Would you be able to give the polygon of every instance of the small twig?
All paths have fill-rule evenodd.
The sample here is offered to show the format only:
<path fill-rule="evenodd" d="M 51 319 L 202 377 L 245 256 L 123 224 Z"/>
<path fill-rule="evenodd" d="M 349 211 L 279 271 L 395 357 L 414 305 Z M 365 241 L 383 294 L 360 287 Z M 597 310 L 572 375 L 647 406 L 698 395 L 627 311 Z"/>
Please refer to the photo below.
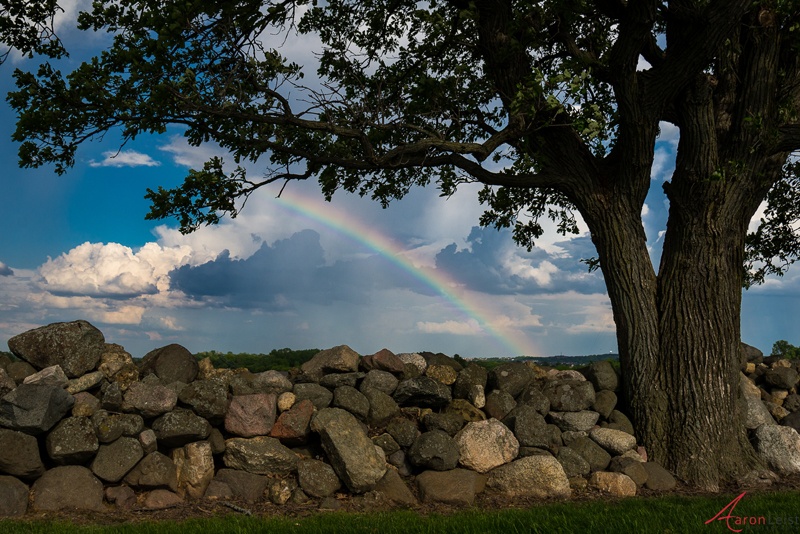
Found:
<path fill-rule="evenodd" d="M 234 504 L 229 502 L 224 502 L 219 503 L 236 511 L 246 515 L 248 516 L 253 515 L 251 511 L 247 509 Z"/>

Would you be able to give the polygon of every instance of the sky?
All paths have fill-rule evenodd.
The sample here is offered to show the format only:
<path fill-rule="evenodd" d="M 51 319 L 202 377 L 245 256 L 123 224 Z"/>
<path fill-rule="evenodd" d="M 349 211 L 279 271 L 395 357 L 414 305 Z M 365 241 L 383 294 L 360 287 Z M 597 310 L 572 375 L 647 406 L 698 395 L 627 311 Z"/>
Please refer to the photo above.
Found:
<path fill-rule="evenodd" d="M 216 146 L 190 147 L 175 128 L 160 136 L 144 136 L 120 148 L 116 132 L 80 147 L 75 167 L 59 178 L 51 168 L 19 169 L 16 144 L 10 140 L 16 118 L 5 101 L 0 103 L 0 153 L 5 169 L 0 175 L 4 225 L 0 233 L 0 351 L 10 337 L 47 323 L 85 319 L 100 329 L 109 343 L 120 343 L 135 357 L 174 342 L 194 352 L 210 350 L 261 353 L 282 347 L 324 349 L 345 343 L 363 355 L 387 348 L 396 353 L 428 350 L 470 357 L 491 357 L 601 354 L 617 352 L 614 324 L 602 277 L 578 260 L 596 255 L 584 225 L 580 235 L 563 237 L 550 228 L 530 253 L 514 244 L 510 232 L 477 226 L 482 209 L 477 200 L 478 185 L 465 186 L 449 199 L 441 198 L 435 189 L 417 189 L 385 210 L 372 200 L 341 192 L 325 203 L 316 183 L 291 183 L 278 199 L 279 186 L 256 191 L 238 217 L 182 236 L 174 221 L 146 221 L 146 188 L 178 186 L 190 168 L 200 168 L 210 156 L 226 154 Z M 800 346 L 800 268 L 743 293 L 742 340 L 768 353 L 778 338 Z M 678 136 L 676 128 L 663 123 L 652 171 L 652 187 L 642 214 L 651 254 L 657 264 L 668 209 L 660 185 L 671 176 Z M 79 0 L 59 18 L 59 34 L 72 52 L 71 64 L 104 47 L 105 37 L 70 30 L 70 15 L 87 1 Z M 12 90 L 12 69 L 34 70 L 37 64 L 16 55 L 0 68 L 0 92 Z M 292 38 L 286 45 L 301 64 L 310 57 L 315 43 Z M 250 172 L 265 172 L 253 165 Z"/>

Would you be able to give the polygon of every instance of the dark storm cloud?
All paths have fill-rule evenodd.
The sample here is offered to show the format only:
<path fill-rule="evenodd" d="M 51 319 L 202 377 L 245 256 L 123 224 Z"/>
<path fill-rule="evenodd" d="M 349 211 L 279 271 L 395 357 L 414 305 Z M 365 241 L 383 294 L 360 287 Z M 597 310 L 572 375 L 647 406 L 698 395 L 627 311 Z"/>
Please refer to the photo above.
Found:
<path fill-rule="evenodd" d="M 326 266 L 319 234 L 312 230 L 303 230 L 286 239 L 277 241 L 271 245 L 264 243 L 256 253 L 245 259 L 232 259 L 226 251 L 213 261 L 197 266 L 184 266 L 170 273 L 171 288 L 182 291 L 190 297 L 242 308 L 273 310 L 292 309 L 297 302 L 328 304 L 335 301 L 365 303 L 369 301 L 369 294 L 376 289 L 382 289 L 402 287 L 421 292 L 425 291 L 415 279 L 383 258 L 376 256 L 338 262 Z"/>
<path fill-rule="evenodd" d="M 445 247 L 436 257 L 436 266 L 476 291 L 499 294 L 535 294 L 574 291 L 587 294 L 605 291 L 604 282 L 600 272 L 588 273 L 587 265 L 579 260 L 597 256 L 589 236 L 582 236 L 554 244 L 562 250 L 557 253 L 550 253 L 540 248 L 535 248 L 529 252 L 522 248 L 513 249 L 510 232 L 486 228 L 474 227 L 467 239 L 471 249 L 458 250 L 455 244 Z M 548 274 L 538 279 L 513 272 L 514 267 L 528 267 Z"/>

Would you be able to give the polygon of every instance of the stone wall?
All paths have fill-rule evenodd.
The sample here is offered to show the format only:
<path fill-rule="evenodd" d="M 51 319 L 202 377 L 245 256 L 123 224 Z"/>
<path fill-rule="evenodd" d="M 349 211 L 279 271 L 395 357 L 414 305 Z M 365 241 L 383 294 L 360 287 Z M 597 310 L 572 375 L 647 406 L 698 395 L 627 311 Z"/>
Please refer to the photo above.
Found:
<path fill-rule="evenodd" d="M 337 493 L 370 494 L 394 505 L 413 506 L 420 501 L 468 505 L 483 491 L 511 497 L 566 497 L 591 487 L 618 496 L 634 496 L 640 489 L 671 490 L 677 482 L 637 444 L 632 424 L 618 407 L 619 378 L 609 362 L 597 362 L 579 371 L 560 371 L 526 363 L 506 363 L 489 372 L 474 363 L 465 367 L 445 355 L 394 354 L 387 350 L 363 357 L 344 345 L 322 351 L 292 373 L 214 369 L 207 359 L 199 362 L 181 345 L 170 345 L 150 352 L 137 364 L 121 346 L 106 343 L 101 332 L 85 321 L 49 325 L 12 338 L 7 344 L 20 361 L 0 360 L 0 515 L 20 515 L 29 510 L 165 508 L 191 500 L 207 499 L 240 504 L 269 500 L 277 504 L 319 501 L 324 508 Z M 800 473 L 800 396 L 796 395 L 797 369 L 785 360 L 768 361 L 754 348 L 743 346 L 742 394 L 748 422 L 760 454 L 775 473 Z M 749 482 L 770 481 L 776 474 L 753 473 Z"/>

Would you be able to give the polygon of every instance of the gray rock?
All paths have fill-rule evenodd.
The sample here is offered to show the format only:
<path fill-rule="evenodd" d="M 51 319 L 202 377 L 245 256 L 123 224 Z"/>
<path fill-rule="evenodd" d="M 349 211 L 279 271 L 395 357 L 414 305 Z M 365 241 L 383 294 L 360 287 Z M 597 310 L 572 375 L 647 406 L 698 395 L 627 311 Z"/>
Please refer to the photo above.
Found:
<path fill-rule="evenodd" d="M 21 516 L 25 514 L 28 508 L 29 492 L 28 486 L 16 478 L 9 476 L 0 476 L 0 517 Z"/>
<path fill-rule="evenodd" d="M 591 382 L 568 379 L 562 380 L 554 380 L 547 383 L 543 388 L 543 394 L 550 400 L 550 409 L 554 411 L 566 412 L 569 411 L 574 412 L 586 410 L 594 404 L 595 400 L 595 393 L 594 388 Z"/>
<path fill-rule="evenodd" d="M 622 473 L 628 476 L 635 482 L 637 486 L 642 486 L 647 482 L 648 476 L 647 470 L 644 466 L 644 462 L 638 461 L 632 458 L 623 456 L 617 456 L 612 458 L 611 462 L 608 468 L 609 471 Z"/>
<path fill-rule="evenodd" d="M 795 393 L 791 393 L 785 398 L 783 403 L 783 407 L 789 411 L 792 412 L 800 411 L 800 395 Z"/>
<path fill-rule="evenodd" d="M 218 380 L 198 380 L 189 384 L 183 388 L 178 396 L 180 402 L 190 407 L 198 415 L 206 419 L 213 424 L 219 424 L 224 420 L 228 405 L 227 388 L 223 382 Z"/>
<path fill-rule="evenodd" d="M 597 428 L 589 431 L 589 437 L 610 453 L 613 455 L 621 455 L 627 451 L 632 450 L 636 447 L 636 440 L 634 436 L 623 431 L 607 428 Z"/>
<path fill-rule="evenodd" d="M 78 377 L 96 368 L 105 346 L 105 341 L 102 333 L 85 320 L 65 323 L 55 323 L 25 332 L 9 339 L 8 344 L 11 351 L 18 357 L 41 369 L 55 365 L 59 365 L 67 376 L 71 378 Z"/>
<path fill-rule="evenodd" d="M 791 475 L 800 473 L 800 436 L 794 428 L 775 425 L 763 425 L 755 430 L 756 450 L 761 458 L 774 470 L 782 475 Z"/>
<path fill-rule="evenodd" d="M 579 453 L 567 446 L 559 448 L 556 458 L 562 466 L 568 478 L 572 478 L 577 476 L 584 477 L 588 476 L 591 470 L 589 463 L 579 454 Z"/>
<path fill-rule="evenodd" d="M 601 447 L 594 441 L 586 437 L 578 437 L 575 439 L 571 440 L 568 446 L 574 450 L 584 458 L 589 464 L 592 471 L 601 471 L 607 468 L 611 461 L 611 455 Z"/>
<path fill-rule="evenodd" d="M 263 499 L 269 483 L 270 479 L 265 476 L 254 474 L 239 470 L 229 469 L 224 468 L 217 471 L 213 481 L 223 483 L 229 487 L 231 492 L 231 497 L 239 499 L 249 503 L 254 503 Z M 205 495 L 208 496 L 208 490 Z"/>
<path fill-rule="evenodd" d="M 393 398 L 379 390 L 371 389 L 367 389 L 362 392 L 370 403 L 370 406 L 367 421 L 369 425 L 380 427 L 384 425 L 390 420 L 400 413 L 400 408 Z"/>
<path fill-rule="evenodd" d="M 130 510 L 137 504 L 137 498 L 135 492 L 129 486 L 111 486 L 105 488 L 105 497 L 108 502 L 116 505 L 117 508 L 121 510 Z"/>
<path fill-rule="evenodd" d="M 85 392 L 80 392 L 73 395 L 75 402 L 71 411 L 71 416 L 77 416 L 90 417 L 96 413 L 100 408 L 100 400 L 92 394 Z"/>
<path fill-rule="evenodd" d="M 0 429 L 0 473 L 3 473 L 26 479 L 31 479 L 40 477 L 45 469 L 40 456 L 39 446 L 36 438 L 21 432 L 5 429 Z"/>
<path fill-rule="evenodd" d="M 470 393 L 475 386 L 479 386 L 485 389 L 488 381 L 488 372 L 485 368 L 473 363 L 469 363 L 463 370 L 459 372 L 456 380 L 453 386 L 453 397 L 461 399 L 469 399 Z"/>
<path fill-rule="evenodd" d="M 456 469 L 449 471 L 426 471 L 415 477 L 421 500 L 427 503 L 441 503 L 462 506 L 471 506 L 474 502 L 476 495 L 481 492 L 485 483 L 485 476 L 479 474 L 474 471 L 463 469 Z"/>
<path fill-rule="evenodd" d="M 64 372 L 59 365 L 53 365 L 26 377 L 23 381 L 24 384 L 36 384 L 54 386 L 64 388 L 69 382 L 69 380 Z"/>
<path fill-rule="evenodd" d="M 669 491 L 675 488 L 677 484 L 676 480 L 671 473 L 670 473 L 659 464 L 654 462 L 644 462 L 640 465 L 647 471 L 647 478 L 645 485 L 648 489 L 658 491 Z"/>
<path fill-rule="evenodd" d="M 212 427 L 208 421 L 189 410 L 178 409 L 174 411 L 166 413 L 155 420 L 152 424 L 152 428 L 156 435 L 159 443 L 164 446 L 172 448 L 177 447 L 181 447 L 191 442 L 203 440 L 208 437 Z"/>
<path fill-rule="evenodd" d="M 516 407 L 517 403 L 512 395 L 504 390 L 496 389 L 485 396 L 485 403 L 483 410 L 487 415 L 489 417 L 501 420 L 511 411 Z"/>
<path fill-rule="evenodd" d="M 175 382 L 190 383 L 196 378 L 199 371 L 199 366 L 195 357 L 183 346 L 176 344 L 172 344 L 154 350 L 145 355 L 140 364 L 140 370 L 142 374 L 149 374 L 153 373 L 160 379 L 163 384 L 169 384 Z"/>
<path fill-rule="evenodd" d="M 619 386 L 619 377 L 610 362 L 606 361 L 599 361 L 591 362 L 588 367 L 581 371 L 589 382 L 591 382 L 597 392 L 604 390 L 611 391 L 616 391 Z"/>
<path fill-rule="evenodd" d="M 448 435 L 453 436 L 464 426 L 466 422 L 462 416 L 452 413 L 440 413 L 432 412 L 424 415 L 422 421 L 425 429 L 429 431 L 434 430 L 444 430 Z"/>
<path fill-rule="evenodd" d="M 6 372 L 9 378 L 14 381 L 15 384 L 23 383 L 25 378 L 36 373 L 36 369 L 30 364 L 24 361 L 11 362 L 6 368 Z"/>
<path fill-rule="evenodd" d="M 124 394 L 122 409 L 126 411 L 133 411 L 137 412 L 146 418 L 153 418 L 173 410 L 178 402 L 177 393 L 173 390 L 158 384 L 149 384 L 142 382 L 136 382 L 131 384 Z"/>
<path fill-rule="evenodd" d="M 166 488 L 174 492 L 178 491 L 178 485 L 177 470 L 173 461 L 165 455 L 156 451 L 145 456 L 124 478 L 125 482 L 132 486 L 147 489 Z"/>
<path fill-rule="evenodd" d="M 550 444 L 550 432 L 547 427 L 547 424 L 543 416 L 531 405 L 521 405 L 510 412 L 502 421 L 507 427 L 513 431 L 521 446 L 528 447 L 535 447 L 548 448 Z"/>
<path fill-rule="evenodd" d="M 550 401 L 548 397 L 544 395 L 539 386 L 532 384 L 516 398 L 519 405 L 528 405 L 532 406 L 542 415 L 547 415 L 550 409 Z"/>
<path fill-rule="evenodd" d="M 763 352 L 755 347 L 749 345 L 744 343 L 740 343 L 740 351 L 742 355 L 742 359 L 746 362 L 752 362 L 756 364 L 761 363 L 764 358 Z"/>
<path fill-rule="evenodd" d="M 552 423 L 556 425 L 561 431 L 588 431 L 593 428 L 599 418 L 599 414 L 593 411 L 581 410 L 582 411 L 564 412 L 550 411 L 548 417 Z"/>
<path fill-rule="evenodd" d="M 4 397 L 9 392 L 16 388 L 16 382 L 7 374 L 6 369 L 0 368 L 0 398 Z"/>
<path fill-rule="evenodd" d="M 422 468 L 440 471 L 448 471 L 456 468 L 459 460 L 459 450 L 458 446 L 453 438 L 445 432 L 441 430 L 433 430 L 421 434 L 413 443 L 408 453 L 408 459 L 414 465 Z"/>
<path fill-rule="evenodd" d="M 400 381 L 390 372 L 376 369 L 367 372 L 359 387 L 361 391 L 368 388 L 380 390 L 388 395 L 392 395 L 396 389 Z"/>
<path fill-rule="evenodd" d="M 32 486 L 31 491 L 32 499 L 31 506 L 33 510 L 40 511 L 77 510 L 104 511 L 103 500 L 103 484 L 94 476 L 90 470 L 82 466 L 59 466 L 45 472 Z"/>
<path fill-rule="evenodd" d="M 263 372 L 253 374 L 251 384 L 254 389 L 253 393 L 263 393 L 279 395 L 282 393 L 292 391 L 292 384 L 285 374 L 279 371 L 273 370 L 268 370 Z"/>
<path fill-rule="evenodd" d="M 94 459 L 91 464 L 91 470 L 96 476 L 105 481 L 115 483 L 120 481 L 143 457 L 143 450 L 137 439 L 128 437 L 122 437 L 112 443 L 105 445 L 101 445 Z"/>
<path fill-rule="evenodd" d="M 387 457 L 391 455 L 396 452 L 401 450 L 400 446 L 391 435 L 387 433 L 382 434 L 372 438 L 373 443 L 379 447 L 383 450 Z"/>
<path fill-rule="evenodd" d="M 298 383 L 294 385 L 293 392 L 295 395 L 298 402 L 306 399 L 311 401 L 315 408 L 315 409 L 320 410 L 329 407 L 333 398 L 333 393 L 328 389 L 316 383 Z"/>
<path fill-rule="evenodd" d="M 468 423 L 456 434 L 455 439 L 459 449 L 460 463 L 465 467 L 481 473 L 485 473 L 499 466 L 511 461 L 516 457 L 519 450 L 519 443 L 510 429 L 495 419 Z"/>
<path fill-rule="evenodd" d="M 781 424 L 785 426 L 793 428 L 800 432 L 800 412 L 793 412 L 788 415 L 781 420 Z M 769 424 L 775 421 L 766 421 L 765 424 Z"/>
<path fill-rule="evenodd" d="M 610 424 L 608 426 L 615 429 L 623 431 L 635 436 L 635 431 L 632 423 L 628 417 L 617 409 L 613 410 L 608 418 Z"/>
<path fill-rule="evenodd" d="M 774 388 L 786 389 L 787 390 L 794 388 L 798 380 L 798 374 L 795 369 L 787 367 L 777 367 L 772 369 L 767 370 L 764 375 L 764 379 L 766 383 Z"/>
<path fill-rule="evenodd" d="M 132 437 L 137 436 L 144 430 L 144 422 L 142 417 L 137 414 L 127 414 L 111 413 L 105 410 L 98 410 L 95 414 L 91 416 L 91 420 L 100 443 L 110 443 L 122 436 Z"/>
<path fill-rule="evenodd" d="M 488 374 L 488 381 L 487 390 L 497 389 L 505 391 L 515 398 L 524 391 L 534 378 L 533 370 L 529 366 L 522 362 L 510 362 L 499 365 L 491 370 Z"/>
<path fill-rule="evenodd" d="M 492 488 L 509 497 L 558 498 L 570 497 L 571 493 L 569 482 L 566 474 L 561 464 L 552 456 L 537 455 L 526 457 L 496 468 L 490 472 L 487 483 L 488 487 Z"/>
<path fill-rule="evenodd" d="M 100 401 L 100 408 L 111 411 L 121 411 L 124 403 L 123 392 L 120 385 L 116 381 L 111 383 L 108 383 L 101 386 Z"/>
<path fill-rule="evenodd" d="M 59 422 L 56 426 L 48 435 L 45 442 L 48 455 L 54 461 L 59 464 L 82 464 L 89 461 L 97 452 L 100 447 L 93 423 L 88 417 L 68 417 Z"/>
<path fill-rule="evenodd" d="M 341 488 L 341 483 L 332 466 L 319 460 L 313 459 L 303 459 L 298 462 L 297 468 L 299 485 L 305 493 L 313 497 L 320 498 L 324 498 L 331 495 Z"/>
<path fill-rule="evenodd" d="M 68 413 L 74 404 L 74 398 L 62 388 L 57 386 L 30 384 L 22 384 L 4 396 L 0 402 L 0 425 L 34 435 L 40 434 L 49 430 Z"/>
<path fill-rule="evenodd" d="M 379 492 L 394 503 L 405 506 L 414 506 L 419 503 L 416 498 L 402 479 L 397 471 L 393 469 L 388 469 L 383 478 L 376 484 L 375 491 Z"/>
<path fill-rule="evenodd" d="M 275 424 L 277 407 L 277 396 L 273 393 L 257 393 L 245 395 L 237 395 L 232 398 L 224 419 L 224 427 L 227 432 L 242 437 L 252 437 L 269 434 Z"/>
<path fill-rule="evenodd" d="M 427 367 L 427 362 L 424 357 L 420 354 L 416 353 L 402 353 L 397 355 L 400 360 L 404 363 L 404 369 L 408 369 L 407 365 L 411 365 L 416 369 L 417 373 L 413 376 L 418 376 L 423 374 Z"/>
<path fill-rule="evenodd" d="M 386 425 L 386 430 L 396 441 L 401 447 L 406 448 L 411 446 L 420 434 L 417 423 L 405 417 L 395 417 Z"/>
<path fill-rule="evenodd" d="M 403 373 L 405 364 L 400 358 L 387 349 L 384 348 L 376 353 L 362 358 L 360 362 L 360 367 L 367 371 L 376 370 L 399 374 Z"/>
<path fill-rule="evenodd" d="M 172 508 L 179 506 L 185 501 L 180 495 L 165 489 L 156 489 L 147 493 L 142 503 L 142 507 L 146 510 L 160 510 Z"/>
<path fill-rule="evenodd" d="M 323 447 L 336 473 L 353 493 L 363 493 L 372 489 L 385 473 L 386 469 L 385 459 L 358 422 L 349 412 L 336 408 L 328 408 L 318 412 L 311 422 L 311 429 L 320 435 Z"/>
<path fill-rule="evenodd" d="M 298 458 L 292 451 L 280 443 L 279 439 L 263 436 L 251 438 L 231 438 L 226 441 L 226 447 L 223 457 L 223 461 L 226 467 L 237 469 L 260 475 L 285 475 L 296 470 Z"/>
<path fill-rule="evenodd" d="M 392 397 L 399 405 L 435 408 L 446 406 L 452 399 L 451 391 L 449 387 L 427 376 L 419 376 L 421 377 L 403 380 L 399 383 Z"/>
<path fill-rule="evenodd" d="M 592 406 L 592 410 L 598 412 L 602 418 L 607 419 L 615 408 L 618 401 L 617 395 L 611 390 L 604 389 L 596 392 L 594 404 Z"/>
<path fill-rule="evenodd" d="M 332 390 L 342 386 L 349 386 L 355 388 L 358 384 L 366 375 L 364 372 L 352 372 L 350 373 L 335 373 L 326 375 L 321 378 L 319 384 L 322 386 Z"/>
<path fill-rule="evenodd" d="M 343 409 L 356 416 L 359 420 L 364 421 L 368 418 L 370 407 L 370 403 L 366 396 L 354 387 L 350 386 L 340 386 L 334 390 L 333 395 L 332 406 Z"/>
<path fill-rule="evenodd" d="M 463 366 L 456 360 L 442 353 L 423 352 L 421 354 L 424 358 L 428 366 L 435 365 L 446 365 L 452 367 L 457 373 L 463 370 Z"/>
<path fill-rule="evenodd" d="M 100 371 L 93 371 L 95 372 L 88 373 L 80 377 L 69 380 L 65 388 L 67 392 L 73 395 L 82 392 L 95 388 L 105 379 L 104 374 Z"/>
<path fill-rule="evenodd" d="M 344 373 L 358 371 L 360 356 L 354 351 L 346 345 L 342 345 L 321 351 L 308 361 L 301 365 L 300 369 L 305 375 L 314 380 L 319 381 L 325 374 L 341 372 Z"/>

